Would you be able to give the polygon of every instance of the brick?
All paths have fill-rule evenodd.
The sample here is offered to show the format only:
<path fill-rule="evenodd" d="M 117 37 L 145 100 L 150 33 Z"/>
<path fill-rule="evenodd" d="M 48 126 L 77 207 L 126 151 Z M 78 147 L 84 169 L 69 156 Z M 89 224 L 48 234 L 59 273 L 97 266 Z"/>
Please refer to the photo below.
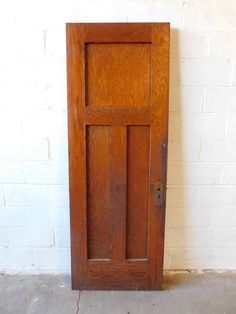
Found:
<path fill-rule="evenodd" d="M 57 207 L 61 207 L 68 208 L 69 204 L 69 189 L 68 185 L 64 186 L 60 186 L 58 185 L 53 187 L 53 192 L 54 206 Z"/>
<path fill-rule="evenodd" d="M 236 202 L 236 186 L 201 186 L 203 187 L 199 187 L 198 198 L 198 206 L 201 208 L 214 208 L 227 207 L 231 207 L 235 206 Z"/>
<path fill-rule="evenodd" d="M 197 233 L 195 228 L 167 228 L 165 238 L 165 244 L 167 248 L 206 248 L 211 247 L 211 230 L 209 229 L 201 228 L 203 229 L 198 229 Z"/>
<path fill-rule="evenodd" d="M 236 184 L 236 164 L 234 163 L 230 163 L 228 164 L 224 164 L 222 170 L 222 174 L 221 183 L 224 184 Z"/>
<path fill-rule="evenodd" d="M 89 1 L 80 2 L 74 2 L 73 5 L 73 11 L 75 18 L 81 22 L 112 22 L 110 21 L 117 22 L 122 22 L 127 21 L 127 11 L 126 4 L 124 7 L 124 3 L 117 1 L 105 1 L 107 2 L 102 4 L 103 3 Z"/>
<path fill-rule="evenodd" d="M 35 86 L 31 84 L 21 87 L 22 88 L 16 90 L 17 92 L 15 96 L 15 98 L 19 98 L 24 99 L 24 101 L 20 108 L 21 112 L 28 113 L 33 113 L 37 114 L 42 112 L 48 110 L 46 99 L 46 88 L 44 85 L 40 86 Z M 14 110 L 19 110 L 18 108 L 17 109 L 15 105 Z M 17 103 L 19 102 L 15 101 L 17 105 Z"/>
<path fill-rule="evenodd" d="M 163 22 L 170 21 L 173 28 L 174 27 L 180 27 L 182 22 L 182 10 L 183 8 L 182 3 L 174 2 L 170 3 L 166 1 L 160 1 L 156 2 L 149 2 L 143 3 L 139 2 L 131 3 L 127 2 L 127 13 L 129 22 L 156 22 L 154 21 Z"/>
<path fill-rule="evenodd" d="M 15 52 L 17 56 L 28 58 L 36 58 L 43 57 L 44 55 L 44 31 L 42 30 L 29 28 L 28 26 L 24 27 L 20 27 L 16 28 L 15 37 L 14 35 L 15 41 Z"/>
<path fill-rule="evenodd" d="M 217 247 L 226 248 L 235 248 L 236 244 L 236 228 L 234 229 L 225 229 L 219 228 L 221 229 L 215 229 L 211 230 L 212 243 L 212 247 L 217 248 Z"/>
<path fill-rule="evenodd" d="M 46 91 L 46 97 L 47 107 L 54 112 L 61 112 L 65 113 L 67 109 L 67 96 L 66 87 L 52 86 L 50 87 L 48 87 Z"/>
<path fill-rule="evenodd" d="M 233 79 L 233 84 L 235 87 L 236 83 L 236 62 L 235 58 L 232 62 L 233 72 L 233 76 L 232 81 Z"/>
<path fill-rule="evenodd" d="M 230 116 L 228 124 L 227 133 L 228 138 L 236 139 L 236 115 L 231 115 L 233 116 Z"/>
<path fill-rule="evenodd" d="M 170 55 L 171 57 L 180 58 L 206 58 L 208 57 L 209 43 L 209 36 L 207 32 L 192 31 L 179 29 L 177 30 L 172 28 L 171 32 Z"/>
<path fill-rule="evenodd" d="M 25 177 L 24 166 L 23 162 L 17 161 L 0 161 L 0 183 L 25 183 L 26 181 Z"/>
<path fill-rule="evenodd" d="M 6 31 L 3 27 L 4 26 L 1 26 L 1 29 L 0 33 L 2 44 L 2 48 L 0 52 L 0 57 L 1 59 L 0 64 L 0 68 L 3 63 L 3 60 L 5 60 L 10 57 L 12 58 L 15 57 L 14 50 L 15 52 L 15 43 L 12 39 L 15 35 L 15 28 L 14 21 L 10 27 L 9 22 L 8 20 L 8 22 L 9 28 L 7 32 Z M 2 25 L 1 21 L 3 20 L 1 20 L 0 25 Z M 1 79 L 3 79 L 2 77 Z M 5 13 L 5 10 L 4 11 Z M 1 16 L 0 18 L 1 19 Z"/>
<path fill-rule="evenodd" d="M 200 160 L 205 161 L 235 161 L 236 159 L 236 141 L 228 140 L 213 140 L 215 139 L 209 140 L 205 140 L 204 138 L 201 145 L 201 149 Z"/>
<path fill-rule="evenodd" d="M 207 209 L 185 208 L 187 209 L 177 208 L 173 209 L 171 208 L 167 208 L 166 215 L 166 227 L 169 228 L 188 228 L 186 227 L 192 228 L 199 227 L 197 228 L 210 227 L 212 224 L 213 209 Z"/>
<path fill-rule="evenodd" d="M 42 111 L 47 110 L 46 103 L 46 93 L 45 95 L 46 87 L 44 86 L 34 86 L 31 84 L 27 84 L 22 86 L 14 86 L 14 93 L 12 93 L 12 86 L 7 86 L 1 87 L 0 100 L 0 108 L 11 114 L 14 112 L 15 116 L 17 112 L 20 117 L 21 117 L 21 113 L 26 112 L 33 112 L 37 113 Z M 24 103 L 23 101 L 19 107 L 19 99 L 24 99 Z M 21 118 L 20 120 L 21 123 Z"/>
<path fill-rule="evenodd" d="M 236 54 L 236 44 L 235 40 L 236 36 L 236 30 L 229 30 L 226 32 L 219 32 L 213 33 L 209 36 L 211 36 L 210 41 L 210 55 L 211 57 L 220 58 L 234 58 Z"/>
<path fill-rule="evenodd" d="M 196 187 L 184 186 L 186 187 L 168 187 L 167 190 L 167 207 L 170 208 L 192 208 L 196 207 L 197 203 L 197 196 L 198 188 Z"/>
<path fill-rule="evenodd" d="M 200 152 L 200 140 L 195 138 L 187 139 L 180 138 L 178 139 L 172 139 L 170 138 L 168 142 L 168 162 L 179 161 L 195 161 L 199 160 Z"/>
<path fill-rule="evenodd" d="M 212 250 L 199 248 L 193 249 L 180 248 L 178 249 L 169 249 L 169 261 L 170 259 L 169 269 L 207 269 L 212 268 Z"/>
<path fill-rule="evenodd" d="M 190 86 L 204 86 L 210 84 L 216 86 L 227 86 L 231 85 L 232 67 L 230 60 L 224 59 L 209 59 L 200 58 L 202 59 L 192 58 L 185 58 L 181 60 L 179 68 L 179 80 L 181 85 Z"/>
<path fill-rule="evenodd" d="M 223 1 L 225 2 L 217 1 L 208 1 L 207 3 L 199 1 L 189 1 L 185 3 L 184 16 L 184 28 L 198 30 L 230 30 L 234 28 L 236 24 L 235 20 L 235 16 L 236 4 L 234 1 Z"/>
<path fill-rule="evenodd" d="M 220 183 L 221 172 L 222 166 L 218 164 L 204 163 L 172 163 L 168 165 L 168 177 L 167 182 L 171 185 L 178 185 L 199 184 L 199 185 L 206 184 L 215 184 Z"/>
<path fill-rule="evenodd" d="M 19 207 L 15 207 L 1 206 L 0 209 L 0 225 L 3 227 L 7 227 L 26 226 L 27 224 L 27 215 L 26 208 Z"/>
<path fill-rule="evenodd" d="M 54 240 L 53 233 L 52 229 L 46 228 L 27 228 L 21 227 L 23 228 L 10 228 L 9 231 L 9 243 L 11 247 L 15 246 L 19 247 L 23 246 L 28 247 L 49 247 L 53 245 L 54 244 Z"/>
<path fill-rule="evenodd" d="M 66 83 L 66 63 L 64 59 L 60 58 L 56 58 L 52 56 L 48 57 L 50 56 L 38 59 L 33 60 L 35 59 L 28 60 L 29 72 L 30 79 L 29 83 L 38 88 L 41 88 L 46 86 L 48 88 L 53 86 L 62 87 L 65 89 Z"/>
<path fill-rule="evenodd" d="M 214 227 L 227 228 L 225 227 L 232 228 L 230 227 L 236 228 L 236 213 L 235 208 L 225 208 L 221 209 L 217 208 L 219 209 L 215 209 L 213 224 Z"/>
<path fill-rule="evenodd" d="M 7 108 L 10 109 L 12 107 L 13 103 L 9 98 L 13 95 L 10 93 L 11 89 L 9 86 L 5 86 L 1 85 L 0 102 L 0 109 L 2 110 L 6 110 Z"/>
<path fill-rule="evenodd" d="M 61 57 L 65 58 L 66 56 L 66 36 L 65 29 L 63 30 L 58 30 L 60 29 L 54 30 L 50 30 L 50 29 L 46 31 L 46 55 L 51 56 Z"/>
<path fill-rule="evenodd" d="M 53 199 L 52 198 L 51 188 L 49 186 L 35 185 L 18 185 L 12 184 L 10 185 L 6 185 L 4 186 L 4 190 L 6 201 L 7 206 L 31 206 L 40 207 L 45 206 L 49 207 L 52 206 Z"/>
<path fill-rule="evenodd" d="M 8 64 L 2 65 L 1 63 L 0 66 L 0 70 L 1 74 L 0 79 L 0 86 L 6 87 L 10 85 L 10 80 L 11 82 L 10 76 L 11 78 L 11 74 L 13 71 L 12 67 Z"/>
<path fill-rule="evenodd" d="M 7 247 L 9 248 L 0 248 L 0 267 L 5 268 L 14 268 L 29 267 L 34 265 L 33 252 L 31 248 L 26 248 L 22 247 L 16 248 L 18 247 L 11 248 Z"/>
<path fill-rule="evenodd" d="M 56 228 L 54 229 L 55 237 L 55 241 L 56 247 L 67 248 L 65 247 L 70 247 L 70 229 L 68 228 Z"/>
<path fill-rule="evenodd" d="M 60 137 L 51 137 L 49 138 L 50 148 L 50 159 L 56 160 L 63 161 L 66 163 L 64 164 L 68 164 L 68 138 L 64 136 Z"/>
<path fill-rule="evenodd" d="M 3 191 L 3 187 L 4 186 L 0 185 L 0 206 L 5 205 L 5 199 Z"/>
<path fill-rule="evenodd" d="M 17 2 L 14 3 L 15 10 L 13 11 L 18 13 L 15 16 L 15 24 L 27 27 L 44 29 L 49 28 L 53 28 L 60 27 L 64 26 L 67 21 L 71 21 L 75 18 L 73 13 L 74 6 L 68 5 L 68 1 L 64 0 L 59 1 L 53 0 L 49 2 L 45 0 L 40 1 L 40 3 L 36 2 L 34 3 L 29 0 L 25 0 L 21 4 Z M 55 14 L 55 9 L 56 7 L 57 14 Z M 27 12 L 25 9 L 27 6 Z M 31 14 L 27 14 L 28 11 Z"/>
<path fill-rule="evenodd" d="M 209 63 L 207 59 L 191 58 L 184 58 L 186 59 L 181 59 L 179 67 L 179 80 L 181 85 L 204 86 L 208 84 L 209 78 Z"/>
<path fill-rule="evenodd" d="M 18 86 L 18 87 L 22 86 L 29 85 L 31 81 L 31 70 L 29 62 L 27 58 L 20 57 L 15 54 L 14 53 L 14 57 L 11 58 L 10 63 L 5 61 L 4 66 L 0 66 L 1 72 L 0 81 L 0 85 L 9 86 Z M 15 33 L 14 36 L 15 38 Z"/>
<path fill-rule="evenodd" d="M 231 85 L 232 69 L 232 65 L 230 60 L 226 59 L 211 59 L 209 60 L 208 73 L 208 83 L 217 86 L 226 86 Z"/>
<path fill-rule="evenodd" d="M 212 138 L 214 139 L 219 138 L 224 138 L 226 125 L 226 115 L 218 114 L 187 114 L 183 115 L 175 113 L 171 113 L 169 116 L 169 134 L 170 138 L 182 138 L 184 133 L 186 138 L 192 138 L 196 137 L 203 138 Z"/>
<path fill-rule="evenodd" d="M 236 87 L 210 87 L 207 91 L 205 107 L 205 111 L 209 112 L 236 113 L 236 105 L 235 107 L 236 99 Z"/>
<path fill-rule="evenodd" d="M 68 184 L 68 167 L 67 163 L 63 162 L 56 161 L 28 161 L 30 162 L 25 162 L 25 167 L 26 177 L 27 183 L 34 184 Z"/>
<path fill-rule="evenodd" d="M 164 250 L 164 270 L 167 269 L 168 269 L 169 265 L 169 254 L 168 250 Z"/>
<path fill-rule="evenodd" d="M 29 135 L 34 136 L 44 137 L 53 136 L 64 136 L 65 133 L 66 135 L 67 129 L 67 119 L 65 114 L 57 113 L 50 113 L 46 112 L 48 113 L 40 113 L 36 115 L 34 114 L 24 114 L 23 117 L 23 131 L 24 135 L 29 136 Z"/>
<path fill-rule="evenodd" d="M 9 245 L 9 241 L 8 230 L 7 228 L 2 228 L 2 225 L 0 228 L 0 247 L 5 247 Z"/>
<path fill-rule="evenodd" d="M 17 136 L 20 134 L 21 130 L 21 115 L 19 114 L 10 113 L 6 112 L 1 112 L 0 119 L 0 134 L 8 134 L 9 137 Z"/>
<path fill-rule="evenodd" d="M 201 112 L 203 109 L 203 104 L 205 88 L 204 87 L 186 86 L 175 86 L 170 89 L 170 93 L 169 108 L 170 112 L 185 112 L 183 113 L 192 112 Z"/>
<path fill-rule="evenodd" d="M 35 265 L 37 269 L 49 270 L 64 271 L 70 271 L 70 249 L 68 248 L 41 248 L 37 249 L 34 249 L 34 251 Z"/>
<path fill-rule="evenodd" d="M 178 58 L 170 58 L 170 59 L 169 82 L 170 89 L 177 87 L 179 87 L 180 81 L 179 67 L 180 67 L 179 63 L 180 63 Z"/>
<path fill-rule="evenodd" d="M 36 207 L 34 208 L 28 208 L 27 213 L 28 211 L 28 225 L 32 227 L 65 227 L 69 228 L 70 224 L 69 219 L 69 209 L 67 208 L 40 208 Z"/>
<path fill-rule="evenodd" d="M 20 137 L 12 136 L 14 137 L 7 137 L 0 134 L 0 140 L 1 144 L 0 149 L 0 159 L 5 160 L 43 160 L 48 159 L 49 155 L 48 154 L 48 140 L 45 138 Z"/>
<path fill-rule="evenodd" d="M 1 36 L 5 35 L 7 38 L 6 33 L 6 29 L 4 29 L 4 26 L 7 24 L 5 23 L 9 23 L 9 29 L 10 34 L 13 34 L 10 31 L 11 30 L 12 32 L 12 27 L 14 30 L 15 28 L 13 28 L 13 27 L 15 19 L 15 13 L 12 6 L 13 3 L 11 1 L 4 3 L 4 10 L 1 10 L 0 13 L 0 20 L 1 32 Z M 4 38 L 5 40 L 5 37 L 3 37 Z M 3 47 L 4 49 L 4 44 Z"/>
<path fill-rule="evenodd" d="M 45 138 L 35 138 L 25 137 L 22 142 L 21 150 L 19 153 L 20 156 L 22 156 L 22 159 L 31 160 L 43 160 L 48 159 L 48 140 Z"/>
<path fill-rule="evenodd" d="M 236 268 L 236 249 L 230 248 L 218 248 L 212 250 L 213 261 L 212 268 L 217 269 L 231 269 L 231 270 Z"/>
<path fill-rule="evenodd" d="M 46 80 L 46 84 L 48 87 L 57 86 L 62 87 L 65 91 L 66 81 L 66 63 L 65 59 L 61 59 L 53 57 L 49 57 L 45 59 L 44 67 L 44 71 L 43 75 L 45 75 Z M 36 68 L 39 66 L 35 64 Z"/>

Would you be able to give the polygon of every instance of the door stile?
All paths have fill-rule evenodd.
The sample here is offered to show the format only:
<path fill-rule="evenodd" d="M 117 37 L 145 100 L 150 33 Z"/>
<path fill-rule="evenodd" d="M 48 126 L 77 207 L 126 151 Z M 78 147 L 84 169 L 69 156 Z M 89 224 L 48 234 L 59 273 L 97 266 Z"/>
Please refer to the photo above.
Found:
<path fill-rule="evenodd" d="M 71 233 L 72 277 L 72 286 L 74 290 L 85 286 L 86 276 L 87 252 L 87 240 L 86 203 L 86 132 L 84 120 L 85 92 L 85 78 L 84 74 L 85 70 L 85 57 L 83 37 L 84 33 L 83 28 L 72 24 L 67 24 L 67 70 L 68 92 L 68 134 L 70 146 L 69 147 L 69 157 L 70 167 L 69 171 L 70 183 L 70 221 L 73 232 Z"/>
<path fill-rule="evenodd" d="M 149 225 L 149 247 L 148 251 L 149 265 L 149 289 L 159 289 L 161 286 L 163 274 L 164 242 L 165 205 L 165 201 L 166 197 L 165 193 L 166 189 L 167 155 L 168 127 L 168 90 L 169 68 L 169 24 L 162 23 L 164 24 L 153 24 L 152 33 L 153 33 L 152 48 L 156 53 L 152 53 L 151 68 L 151 95 L 153 112 L 152 113 L 151 140 L 150 180 Z M 157 189 L 159 189 L 161 194 L 161 203 L 157 199 Z"/>
<path fill-rule="evenodd" d="M 168 137 L 168 127 L 169 93 L 169 48 L 170 26 L 169 24 L 165 24 L 164 27 L 159 25 L 155 25 L 154 35 L 157 39 L 157 45 L 158 41 L 161 48 L 155 57 L 158 59 L 158 73 L 157 77 L 158 81 L 158 86 L 161 86 L 160 91 L 158 94 L 158 101 L 161 105 L 158 109 L 157 113 L 159 122 L 161 120 L 160 145 L 159 150 L 160 160 L 160 164 L 163 166 L 159 170 L 161 174 L 161 184 L 162 196 L 163 200 L 162 205 L 159 209 L 158 214 L 158 218 L 159 222 L 157 226 L 157 256 L 160 258 L 157 258 L 157 270 L 156 274 L 157 280 L 161 285 L 163 277 L 164 249 L 165 221 L 166 200 L 167 180 L 167 159 Z"/>

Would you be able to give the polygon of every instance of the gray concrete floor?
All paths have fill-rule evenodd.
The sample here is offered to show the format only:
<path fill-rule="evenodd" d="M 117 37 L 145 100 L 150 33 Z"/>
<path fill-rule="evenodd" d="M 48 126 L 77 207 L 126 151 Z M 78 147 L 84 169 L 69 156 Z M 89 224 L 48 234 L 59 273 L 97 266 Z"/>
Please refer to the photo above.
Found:
<path fill-rule="evenodd" d="M 195 273 L 180 272 L 166 274 L 162 291 L 152 292 L 82 291 L 71 291 L 70 286 L 70 276 L 42 275 L 0 275 L 0 314 L 73 314 L 152 314 L 156 313 L 165 314 L 212 314 L 236 314 L 236 274 L 231 272 L 221 273 L 206 272 L 201 274 Z"/>

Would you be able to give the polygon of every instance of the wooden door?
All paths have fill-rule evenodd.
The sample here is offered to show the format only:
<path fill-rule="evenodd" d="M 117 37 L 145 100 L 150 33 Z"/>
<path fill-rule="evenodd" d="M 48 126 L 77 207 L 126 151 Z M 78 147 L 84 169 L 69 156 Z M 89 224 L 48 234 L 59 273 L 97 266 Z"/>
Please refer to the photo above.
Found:
<path fill-rule="evenodd" d="M 155 290 L 161 287 L 163 268 L 163 251 L 165 211 L 168 109 L 169 36 L 169 23 L 163 23 L 110 23 L 108 24 L 67 24 L 68 111 L 69 121 L 69 157 L 72 269 L 72 285 L 73 289 Z"/>

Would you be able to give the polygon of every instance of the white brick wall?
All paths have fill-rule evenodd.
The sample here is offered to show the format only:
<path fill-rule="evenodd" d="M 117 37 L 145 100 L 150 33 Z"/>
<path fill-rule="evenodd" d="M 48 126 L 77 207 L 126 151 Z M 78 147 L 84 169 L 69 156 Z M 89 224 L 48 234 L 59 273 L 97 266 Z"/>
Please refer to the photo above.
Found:
<path fill-rule="evenodd" d="M 236 1 L 221 0 L 175 0 L 123 0 L 119 1 L 113 0 L 64 0 L 20 1 L 15 0 L 2 2 L 0 12 L 0 35 L 1 39 L 0 60 L 0 271 L 15 269 L 27 271 L 70 271 L 69 211 L 67 137 L 66 68 L 65 23 L 76 21 L 90 22 L 129 21 L 171 21 L 170 118 L 166 231 L 165 267 L 169 269 L 201 268 L 236 269 L 236 18 Z"/>

